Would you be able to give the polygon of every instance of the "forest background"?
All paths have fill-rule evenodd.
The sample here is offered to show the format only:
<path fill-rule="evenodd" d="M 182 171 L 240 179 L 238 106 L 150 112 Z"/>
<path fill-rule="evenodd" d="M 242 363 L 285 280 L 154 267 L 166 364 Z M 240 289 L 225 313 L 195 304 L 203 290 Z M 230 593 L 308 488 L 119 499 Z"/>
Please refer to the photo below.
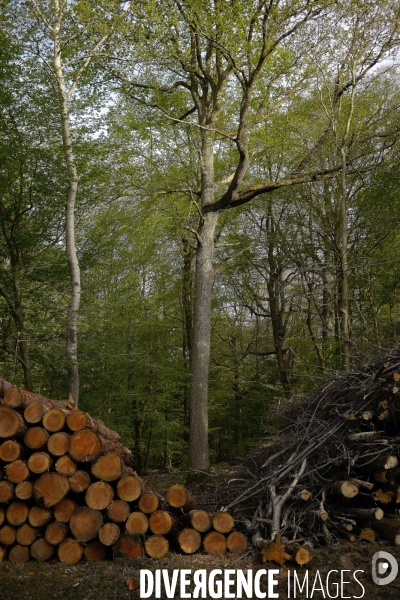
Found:
<path fill-rule="evenodd" d="M 79 405 L 121 433 L 124 444 L 133 449 L 138 472 L 188 466 L 189 432 L 199 425 L 208 440 L 210 463 L 231 462 L 265 441 L 277 431 L 276 406 L 321 383 L 336 370 L 349 370 L 398 344 L 400 329 L 400 183 L 399 179 L 400 85 L 399 75 L 400 9 L 394 2 L 285 0 L 213 2 L 181 1 L 150 2 L 2 0 L 0 28 L 0 371 L 3 378 L 56 399 L 73 395 Z M 209 457 L 200 453 L 199 469 L 206 468 Z"/>

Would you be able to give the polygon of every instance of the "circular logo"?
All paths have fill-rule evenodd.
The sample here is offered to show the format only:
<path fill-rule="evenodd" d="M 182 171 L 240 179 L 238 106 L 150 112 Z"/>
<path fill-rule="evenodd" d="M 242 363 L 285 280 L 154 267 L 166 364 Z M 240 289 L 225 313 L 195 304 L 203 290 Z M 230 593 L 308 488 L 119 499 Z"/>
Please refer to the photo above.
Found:
<path fill-rule="evenodd" d="M 372 559 L 372 577 L 374 582 L 378 585 L 387 585 L 394 581 L 398 573 L 398 564 L 396 559 L 389 553 L 384 551 L 380 551 L 375 553 Z M 388 573 L 389 567 L 391 567 L 390 573 L 383 577 L 382 576 Z"/>

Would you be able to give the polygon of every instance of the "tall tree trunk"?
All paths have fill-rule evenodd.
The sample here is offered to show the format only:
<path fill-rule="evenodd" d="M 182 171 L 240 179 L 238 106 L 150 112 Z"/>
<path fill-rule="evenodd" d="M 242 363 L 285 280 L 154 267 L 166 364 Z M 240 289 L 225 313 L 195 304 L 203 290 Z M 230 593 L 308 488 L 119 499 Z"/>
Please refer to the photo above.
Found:
<path fill-rule="evenodd" d="M 193 279 L 192 264 L 194 256 L 194 251 L 187 238 L 183 238 L 183 259 L 182 292 L 182 302 L 184 326 L 183 331 L 182 350 L 184 366 L 190 372 L 192 349 L 193 327 L 193 303 L 192 299 L 193 291 Z M 185 383 L 183 389 L 183 423 L 186 428 L 189 424 L 189 386 Z M 187 432 L 185 431 L 184 435 L 186 443 L 188 441 Z"/>
<path fill-rule="evenodd" d="M 77 345 L 77 325 L 81 291 L 79 264 L 75 244 L 75 229 L 74 214 L 78 183 L 78 176 L 70 126 L 69 107 L 68 97 L 61 59 L 61 49 L 60 32 L 61 18 L 63 9 L 60 4 L 59 0 L 55 0 L 56 19 L 54 25 L 54 70 L 58 86 L 60 107 L 62 137 L 65 159 L 69 181 L 66 202 L 66 249 L 70 278 L 71 295 L 68 309 L 66 349 L 68 376 L 69 392 L 77 406 L 79 399 L 79 379 Z"/>
<path fill-rule="evenodd" d="M 350 372 L 350 364 L 351 350 L 349 326 L 349 295 L 348 272 L 348 207 L 346 183 L 346 156 L 345 149 L 341 148 L 342 165 L 341 180 L 341 195 L 340 218 L 340 289 L 339 302 L 340 324 L 340 330 L 342 350 L 342 367 L 345 372 Z"/>

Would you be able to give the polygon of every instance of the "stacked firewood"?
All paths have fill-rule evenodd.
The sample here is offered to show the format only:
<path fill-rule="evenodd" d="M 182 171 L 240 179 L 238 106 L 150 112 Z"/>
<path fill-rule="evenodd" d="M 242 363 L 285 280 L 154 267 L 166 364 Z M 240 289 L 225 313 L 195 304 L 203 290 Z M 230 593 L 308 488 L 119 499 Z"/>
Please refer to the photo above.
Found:
<path fill-rule="evenodd" d="M 340 538 L 350 542 L 379 539 L 400 546 L 400 350 L 396 349 L 388 355 L 356 372 L 340 374 L 328 381 L 322 389 L 299 399 L 294 399 L 285 405 L 279 416 L 285 426 L 282 434 L 244 460 L 242 464 L 229 473 L 229 479 L 218 482 L 216 507 L 234 511 L 235 518 L 247 531 L 255 546 L 262 550 L 265 560 L 273 559 L 281 564 L 302 547 L 301 559 L 305 564 L 309 559 L 309 549 L 316 545 L 336 543 Z"/>
<path fill-rule="evenodd" d="M 120 444 L 120 436 L 100 421 L 79 410 L 70 402 L 57 402 L 12 386 L 0 379 L 0 485 L 0 563 L 7 554 L 11 562 L 23 563 L 33 558 L 42 562 L 57 557 L 62 563 L 75 564 L 84 557 L 89 561 L 100 560 L 117 555 L 132 558 L 146 553 L 149 557 L 162 558 L 171 548 L 189 555 L 201 549 L 210 554 L 218 554 L 229 550 L 236 553 L 244 552 L 247 546 L 247 538 L 235 529 L 234 519 L 228 512 L 222 511 L 212 515 L 202 509 L 196 509 L 194 500 L 184 486 L 177 484 L 171 486 L 164 497 L 152 490 L 134 471 L 129 465 L 132 459 L 130 452 Z"/>

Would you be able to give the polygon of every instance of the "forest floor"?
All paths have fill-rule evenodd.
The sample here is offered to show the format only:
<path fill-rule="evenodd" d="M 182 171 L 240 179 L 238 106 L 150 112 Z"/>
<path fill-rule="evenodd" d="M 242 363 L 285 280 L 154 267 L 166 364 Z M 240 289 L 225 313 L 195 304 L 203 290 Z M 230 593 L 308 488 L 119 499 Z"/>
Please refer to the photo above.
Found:
<path fill-rule="evenodd" d="M 52 599 L 71 600 L 139 600 L 140 596 L 139 589 L 132 590 L 128 587 L 136 587 L 140 579 L 140 570 L 167 569 L 171 576 L 173 569 L 187 569 L 193 571 L 204 568 L 209 572 L 214 569 L 230 569 L 239 570 L 278 569 L 277 565 L 270 563 L 263 564 L 260 551 L 251 550 L 242 556 L 228 554 L 216 557 L 199 554 L 185 556 L 171 552 L 164 559 L 156 560 L 143 557 L 130 561 L 119 559 L 102 561 L 98 563 L 82 562 L 77 565 L 69 566 L 56 561 L 44 563 L 33 561 L 23 565 L 16 565 L 6 561 L 0 564 L 0 600 L 48 600 Z M 341 540 L 338 546 L 317 548 L 312 551 L 312 561 L 304 568 L 288 562 L 277 577 L 279 581 L 278 587 L 279 599 L 288 600 L 288 569 L 293 582 L 293 569 L 297 570 L 298 578 L 302 582 L 308 569 L 309 593 L 297 591 L 296 598 L 311 598 L 318 600 L 325 598 L 361 598 L 379 600 L 393 600 L 400 597 L 400 574 L 391 585 L 384 586 L 374 585 L 371 574 L 373 554 L 381 550 L 389 551 L 400 563 L 400 547 L 389 547 L 382 543 L 371 543 L 364 541 L 352 543 Z M 145 479 L 152 485 L 160 489 L 185 477 L 181 474 L 174 473 L 168 476 L 155 475 Z M 343 580 L 352 582 L 344 586 L 343 595 L 337 592 L 336 582 L 340 582 L 340 571 L 345 571 Z M 365 589 L 364 595 L 360 585 L 353 580 L 352 573 L 357 570 L 363 571 L 356 575 Z M 317 570 L 321 578 L 323 589 L 318 581 L 312 594 L 312 590 Z M 330 574 L 330 584 L 327 591 L 326 576 L 331 569 L 339 572 Z M 181 598 L 178 585 L 175 599 Z M 163 587 L 161 598 L 166 599 Z M 261 589 L 267 590 L 262 584 Z"/>

